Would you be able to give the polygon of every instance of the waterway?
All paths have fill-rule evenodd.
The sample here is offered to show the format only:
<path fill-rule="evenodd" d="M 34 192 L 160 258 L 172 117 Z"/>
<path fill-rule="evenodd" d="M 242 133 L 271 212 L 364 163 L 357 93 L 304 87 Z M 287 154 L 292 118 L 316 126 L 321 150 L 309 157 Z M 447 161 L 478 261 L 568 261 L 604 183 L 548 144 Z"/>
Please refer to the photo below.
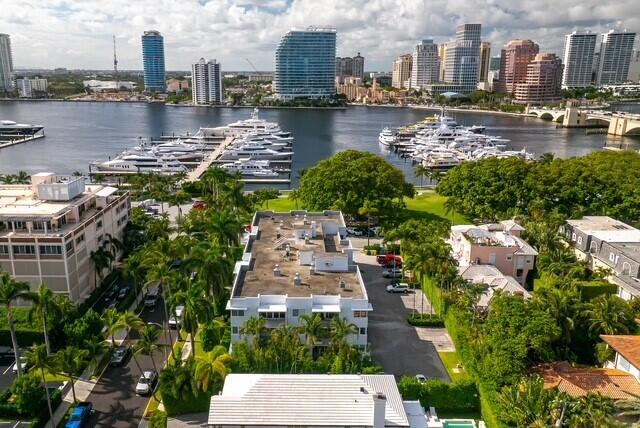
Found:
<path fill-rule="evenodd" d="M 96 102 L 8 102 L 0 102 L 0 119 L 45 125 L 46 138 L 6 148 L 0 150 L 0 174 L 16 173 L 19 169 L 29 172 L 50 171 L 67 174 L 77 171 L 87 172 L 90 161 L 105 160 L 135 145 L 138 138 L 158 137 L 163 134 L 194 132 L 205 126 L 218 126 L 249 117 L 251 110 L 244 108 L 218 108 L 166 106 L 157 104 Z M 297 170 L 314 166 L 317 162 L 343 150 L 350 149 L 366 150 L 381 155 L 406 173 L 407 179 L 416 183 L 411 162 L 392 153 L 384 152 L 378 142 L 378 134 L 384 126 L 400 126 L 413 123 L 435 112 L 408 108 L 355 106 L 340 110 L 306 109 L 262 109 L 259 117 L 279 123 L 282 129 L 293 132 L 295 137 L 292 176 L 295 186 Z M 511 140 L 509 150 L 525 149 L 538 155 L 549 152 L 563 158 L 583 155 L 605 147 L 640 148 L 640 140 L 628 138 L 616 138 L 598 134 L 587 135 L 584 129 L 557 128 L 557 124 L 534 118 L 527 118 L 469 112 L 454 112 L 453 115 L 461 125 L 485 125 L 487 134 L 498 135 Z M 636 104 L 620 105 L 621 110 L 637 112 L 640 106 Z"/>

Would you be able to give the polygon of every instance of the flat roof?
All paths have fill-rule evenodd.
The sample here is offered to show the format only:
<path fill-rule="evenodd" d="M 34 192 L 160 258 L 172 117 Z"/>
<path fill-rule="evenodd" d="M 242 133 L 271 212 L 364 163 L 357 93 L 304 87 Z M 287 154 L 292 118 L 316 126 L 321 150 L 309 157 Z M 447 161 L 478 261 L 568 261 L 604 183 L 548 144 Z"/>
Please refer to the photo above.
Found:
<path fill-rule="evenodd" d="M 295 212 L 288 213 L 257 212 L 252 227 L 257 227 L 258 232 L 255 237 L 251 237 L 245 251 L 251 253 L 251 260 L 247 270 L 243 269 L 238 273 L 239 277 L 234 288 L 232 297 L 255 297 L 259 295 L 287 295 L 291 297 L 307 297 L 311 295 L 339 295 L 343 297 L 363 298 L 365 296 L 356 265 L 350 266 L 347 271 L 331 272 L 324 271 L 311 274 L 311 266 L 299 264 L 300 253 L 313 252 L 313 257 L 332 257 L 345 258 L 349 256 L 342 250 L 351 250 L 350 241 L 341 240 L 339 234 L 325 235 L 324 229 L 327 222 L 337 225 L 337 229 L 345 227 L 341 213 L 334 211 L 321 213 Z M 294 239 L 295 229 L 309 229 L 312 221 L 316 224 L 316 236 L 309 238 L 307 243 L 304 239 Z M 302 280 L 301 285 L 294 285 L 294 278 L 298 272 Z M 290 257 L 285 256 L 286 250 L 280 247 L 290 244 Z M 275 276 L 273 271 L 277 264 L 280 270 L 280 276 Z M 343 288 L 339 282 L 345 283 Z"/>
<path fill-rule="evenodd" d="M 617 242 L 608 244 L 612 247 L 616 249 L 629 258 L 636 261 L 640 261 L 640 242 Z"/>
<path fill-rule="evenodd" d="M 293 375 L 279 374 L 230 374 L 226 377 L 222 393 L 211 397 L 208 421 L 208 425 L 262 426 L 373 426 L 374 418 L 374 396 L 379 393 L 385 395 L 385 426 L 409 427 L 409 421 L 393 375 L 342 375 L 308 374 Z"/>
<path fill-rule="evenodd" d="M 606 242 L 640 242 L 640 231 L 637 229 L 619 220 L 606 216 L 586 216 L 581 219 L 569 219 L 566 223 L 587 234 Z"/>

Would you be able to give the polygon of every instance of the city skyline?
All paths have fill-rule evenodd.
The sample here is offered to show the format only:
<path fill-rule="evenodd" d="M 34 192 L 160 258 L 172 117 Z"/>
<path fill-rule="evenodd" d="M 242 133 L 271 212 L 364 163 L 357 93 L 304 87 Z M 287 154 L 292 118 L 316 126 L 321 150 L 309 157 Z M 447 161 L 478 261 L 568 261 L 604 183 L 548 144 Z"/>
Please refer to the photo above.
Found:
<path fill-rule="evenodd" d="M 139 35 L 145 30 L 156 29 L 165 36 L 165 52 L 168 70 L 185 70 L 200 57 L 214 57 L 225 63 L 226 70 L 251 70 L 246 57 L 261 70 L 274 70 L 273 53 L 281 36 L 292 28 L 304 28 L 309 25 L 331 26 L 338 30 L 337 56 L 347 56 L 359 51 L 367 58 L 367 70 L 389 70 L 391 62 L 401 53 L 408 52 L 420 40 L 428 38 L 439 44 L 451 39 L 456 25 L 466 22 L 477 22 L 483 24 L 483 39 L 498 47 L 515 38 L 529 38 L 539 43 L 541 52 L 561 53 L 565 35 L 576 29 L 587 29 L 601 34 L 613 28 L 635 30 L 640 27 L 640 17 L 625 12 L 634 8 L 632 0 L 605 6 L 587 2 L 539 3 L 512 5 L 505 2 L 486 3 L 429 1 L 377 2 L 352 1 L 347 4 L 333 0 L 311 2 L 306 0 L 274 0 L 258 2 L 254 0 L 196 1 L 181 3 L 178 9 L 174 3 L 143 1 L 132 3 L 118 0 L 108 3 L 47 0 L 40 2 L 26 1 L 16 4 L 7 1 L 3 6 L 4 13 L 0 20 L 3 31 L 11 35 L 16 68 L 57 68 L 112 69 L 112 35 L 117 35 L 119 69 L 142 70 Z M 172 10 L 167 14 L 158 14 L 158 10 Z M 547 13 L 553 7 L 554 14 Z"/>

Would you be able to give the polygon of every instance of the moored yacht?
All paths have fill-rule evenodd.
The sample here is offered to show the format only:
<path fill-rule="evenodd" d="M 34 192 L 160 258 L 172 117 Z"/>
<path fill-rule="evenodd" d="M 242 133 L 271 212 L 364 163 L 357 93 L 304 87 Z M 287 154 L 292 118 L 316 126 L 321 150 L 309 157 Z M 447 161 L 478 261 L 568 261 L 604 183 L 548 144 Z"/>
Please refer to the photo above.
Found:
<path fill-rule="evenodd" d="M 238 146 L 231 147 L 224 152 L 220 158 L 221 159 L 228 159 L 230 160 L 243 158 L 260 159 L 285 159 L 292 156 L 294 152 L 286 151 L 281 151 L 272 149 L 260 144 L 249 144 L 245 143 Z"/>
<path fill-rule="evenodd" d="M 115 158 L 104 162 L 97 161 L 90 164 L 91 169 L 95 172 L 113 172 L 136 173 L 154 173 L 164 175 L 170 175 L 187 171 L 186 167 L 179 162 L 175 157 L 171 156 L 156 154 L 150 151 L 145 152 L 126 152 Z"/>
<path fill-rule="evenodd" d="M 243 176 L 264 177 L 278 177 L 278 173 L 269 167 L 269 160 L 258 160 L 247 158 L 242 158 L 230 163 L 226 163 L 219 167 L 231 173 L 239 173 Z"/>
<path fill-rule="evenodd" d="M 389 127 L 385 127 L 381 132 L 379 135 L 379 141 L 382 145 L 389 146 L 393 144 L 396 140 L 396 135 L 394 131 L 390 128 Z"/>
<path fill-rule="evenodd" d="M 33 135 L 43 130 L 45 126 L 39 125 L 23 124 L 8 120 L 0 120 L 0 135 L 17 135 L 15 136 Z"/>

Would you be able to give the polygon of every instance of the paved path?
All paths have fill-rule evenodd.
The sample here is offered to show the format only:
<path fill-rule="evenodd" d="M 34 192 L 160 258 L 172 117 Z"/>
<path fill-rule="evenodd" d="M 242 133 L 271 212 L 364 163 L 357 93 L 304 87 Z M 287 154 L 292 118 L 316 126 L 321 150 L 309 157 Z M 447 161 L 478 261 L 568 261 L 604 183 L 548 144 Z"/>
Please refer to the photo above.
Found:
<path fill-rule="evenodd" d="M 220 143 L 216 149 L 195 168 L 187 173 L 186 182 L 192 182 L 198 180 L 211 165 L 211 164 L 221 156 L 223 152 L 227 147 L 234 139 L 233 137 L 227 137 L 224 141 Z"/>
<path fill-rule="evenodd" d="M 372 355 L 375 361 L 382 365 L 384 372 L 398 376 L 422 374 L 431 378 L 438 378 L 448 382 L 449 378 L 433 343 L 420 339 L 416 328 L 409 325 L 406 320 L 411 311 L 405 305 L 400 295 L 387 293 L 385 287 L 389 284 L 390 280 L 381 277 L 381 268 L 375 261 L 375 257 L 357 253 L 355 258 L 361 270 L 369 298 L 373 308 L 369 320 L 369 341 L 372 347 Z"/>

